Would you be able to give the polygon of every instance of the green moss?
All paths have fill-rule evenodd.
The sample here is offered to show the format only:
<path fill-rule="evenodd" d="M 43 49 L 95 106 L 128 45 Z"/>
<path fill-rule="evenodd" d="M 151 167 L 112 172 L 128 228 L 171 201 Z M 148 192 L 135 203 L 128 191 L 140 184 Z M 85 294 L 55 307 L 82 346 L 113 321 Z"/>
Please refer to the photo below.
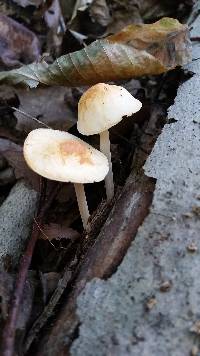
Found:
<path fill-rule="evenodd" d="M 164 27 L 165 28 L 170 30 L 171 29 L 175 27 L 177 28 L 177 26 L 181 25 L 178 20 L 171 18 L 166 17 L 162 18 L 159 22 L 160 26 Z"/>

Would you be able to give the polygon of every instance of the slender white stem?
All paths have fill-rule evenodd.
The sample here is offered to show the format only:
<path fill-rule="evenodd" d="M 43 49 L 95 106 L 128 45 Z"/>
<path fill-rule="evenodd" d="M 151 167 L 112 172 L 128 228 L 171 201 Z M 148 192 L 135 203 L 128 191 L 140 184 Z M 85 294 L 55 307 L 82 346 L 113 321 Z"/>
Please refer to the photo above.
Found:
<path fill-rule="evenodd" d="M 75 183 L 74 186 L 76 194 L 78 204 L 81 217 L 84 229 L 87 231 L 88 231 L 88 222 L 89 216 L 90 216 L 88 207 L 85 193 L 84 186 L 85 185 L 81 184 Z"/>
<path fill-rule="evenodd" d="M 113 198 L 114 194 L 114 186 L 113 179 L 112 164 L 111 157 L 110 146 L 109 131 L 107 130 L 100 133 L 100 151 L 105 154 L 108 160 L 109 164 L 109 171 L 106 177 L 105 178 L 105 184 L 106 188 L 107 200 L 109 201 Z"/>

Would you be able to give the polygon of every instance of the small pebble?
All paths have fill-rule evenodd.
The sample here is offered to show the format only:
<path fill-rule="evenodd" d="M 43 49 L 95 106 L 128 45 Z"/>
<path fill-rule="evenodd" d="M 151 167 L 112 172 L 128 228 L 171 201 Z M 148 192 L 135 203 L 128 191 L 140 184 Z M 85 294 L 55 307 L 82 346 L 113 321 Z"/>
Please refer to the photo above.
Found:
<path fill-rule="evenodd" d="M 150 310 L 157 304 L 157 302 L 156 298 L 153 297 L 151 298 L 147 301 L 146 306 L 147 310 L 151 311 Z"/>
<path fill-rule="evenodd" d="M 200 217 L 200 206 L 194 206 L 192 209 L 192 211 L 196 216 Z"/>
<path fill-rule="evenodd" d="M 200 335 L 200 320 L 199 320 L 194 323 L 196 324 L 192 324 L 194 325 L 190 328 L 190 331 L 196 333 L 194 334 Z"/>
<path fill-rule="evenodd" d="M 172 285 L 171 286 L 171 282 L 170 281 L 167 281 L 163 282 L 160 286 L 160 291 L 162 292 L 166 292 L 170 290 Z"/>
<path fill-rule="evenodd" d="M 188 251 L 193 253 L 197 251 L 198 249 L 198 248 L 194 242 L 193 242 L 187 246 L 187 249 Z"/>

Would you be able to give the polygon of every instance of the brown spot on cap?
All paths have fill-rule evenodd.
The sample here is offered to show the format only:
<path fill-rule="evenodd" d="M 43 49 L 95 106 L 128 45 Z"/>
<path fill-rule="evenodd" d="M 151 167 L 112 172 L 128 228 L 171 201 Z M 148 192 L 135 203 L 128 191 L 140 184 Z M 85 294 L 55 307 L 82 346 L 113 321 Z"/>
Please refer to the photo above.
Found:
<path fill-rule="evenodd" d="M 99 83 L 91 87 L 84 93 L 80 99 L 79 104 L 78 104 L 82 111 L 83 110 L 87 110 L 87 105 L 88 107 L 89 102 L 93 101 L 96 97 L 99 97 L 99 99 L 103 98 L 105 94 L 105 91 L 107 91 L 109 87 L 110 86 L 103 83 Z"/>
<path fill-rule="evenodd" d="M 62 142 L 60 145 L 60 149 L 61 155 L 65 158 L 69 156 L 76 156 L 79 160 L 80 164 L 93 164 L 91 158 L 91 154 L 88 148 L 83 144 L 78 141 L 74 140 L 67 140 L 69 141 Z"/>

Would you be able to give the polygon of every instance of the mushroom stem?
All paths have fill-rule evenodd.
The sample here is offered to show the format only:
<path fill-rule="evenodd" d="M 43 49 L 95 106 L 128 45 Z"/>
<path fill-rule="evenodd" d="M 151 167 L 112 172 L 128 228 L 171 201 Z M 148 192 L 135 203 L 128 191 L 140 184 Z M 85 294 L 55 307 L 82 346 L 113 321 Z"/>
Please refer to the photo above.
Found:
<path fill-rule="evenodd" d="M 89 216 L 90 216 L 87 202 L 85 193 L 84 186 L 83 184 L 75 183 L 74 182 L 74 186 L 77 199 L 79 209 L 83 225 L 84 228 L 87 232 L 88 230 L 88 222 Z"/>
<path fill-rule="evenodd" d="M 107 130 L 100 133 L 100 151 L 107 157 L 109 164 L 109 171 L 106 177 L 105 178 L 105 184 L 106 188 L 107 200 L 109 201 L 113 198 L 114 194 L 114 184 L 113 179 L 112 164 L 111 157 L 110 146 L 109 131 Z"/>

